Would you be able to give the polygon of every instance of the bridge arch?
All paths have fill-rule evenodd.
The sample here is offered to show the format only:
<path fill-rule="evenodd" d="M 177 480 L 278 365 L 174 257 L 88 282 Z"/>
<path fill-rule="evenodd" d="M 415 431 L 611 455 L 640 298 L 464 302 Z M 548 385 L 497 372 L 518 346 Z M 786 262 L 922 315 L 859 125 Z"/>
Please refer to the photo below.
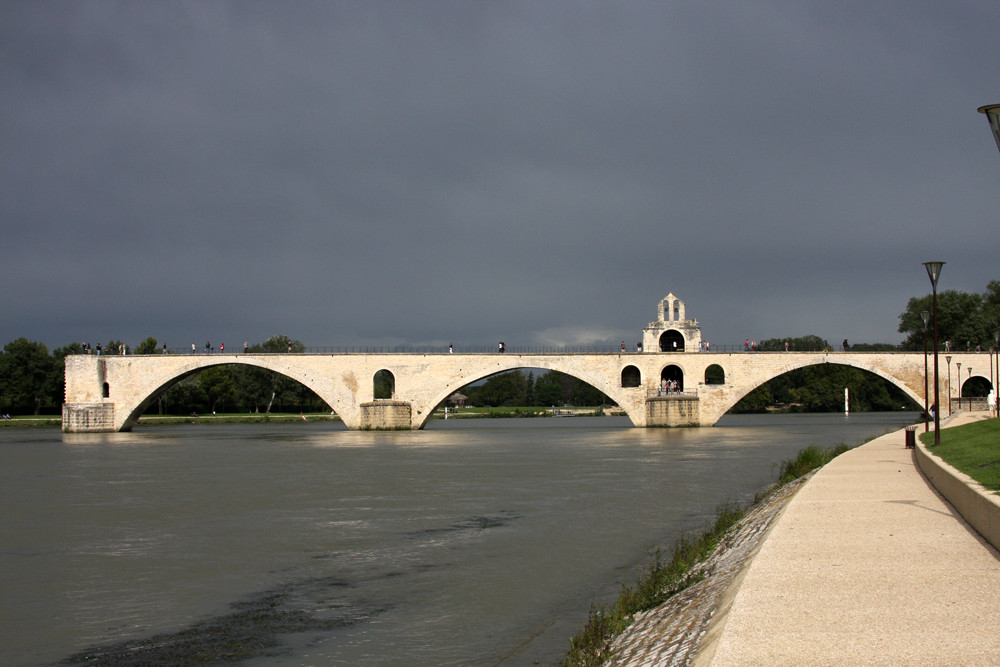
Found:
<path fill-rule="evenodd" d="M 512 355 L 502 359 L 492 368 L 474 371 L 461 377 L 457 386 L 453 384 L 442 390 L 435 390 L 427 401 L 416 401 L 412 404 L 414 428 L 423 429 L 437 408 L 462 386 L 482 380 L 501 373 L 514 370 L 537 369 L 559 372 L 591 385 L 609 397 L 630 419 L 636 427 L 644 424 L 644 409 L 645 390 L 640 386 L 634 387 L 619 387 L 613 382 L 609 382 L 606 373 L 581 372 L 570 363 L 556 357 L 534 357 L 522 359 Z M 621 368 L 618 373 L 620 378 L 626 368 Z M 641 396 L 642 401 L 635 400 Z"/>
<path fill-rule="evenodd" d="M 190 361 L 149 378 L 147 383 L 130 391 L 122 387 L 123 395 L 115 403 L 125 414 L 124 418 L 115 418 L 122 423 L 118 430 L 128 431 L 133 427 L 153 402 L 167 390 L 185 379 L 209 368 L 221 366 L 246 366 L 259 368 L 273 372 L 295 381 L 310 389 L 333 410 L 341 414 L 337 401 L 321 386 L 316 384 L 315 379 L 311 374 L 292 365 L 277 362 L 274 358 L 282 355 L 258 355 L 208 356 L 200 355 Z M 104 382 L 109 393 L 115 390 L 116 382 Z"/>
<path fill-rule="evenodd" d="M 717 419 L 730 410 L 741 400 L 750 393 L 770 381 L 788 373 L 803 368 L 828 364 L 832 364 L 856 368 L 876 375 L 899 389 L 918 405 L 922 405 L 923 397 L 918 394 L 900 379 L 885 371 L 869 364 L 862 363 L 851 357 L 828 359 L 818 359 L 809 354 L 806 358 L 792 361 L 785 366 L 766 372 L 756 374 L 750 382 L 740 384 L 734 388 L 722 405 Z"/>

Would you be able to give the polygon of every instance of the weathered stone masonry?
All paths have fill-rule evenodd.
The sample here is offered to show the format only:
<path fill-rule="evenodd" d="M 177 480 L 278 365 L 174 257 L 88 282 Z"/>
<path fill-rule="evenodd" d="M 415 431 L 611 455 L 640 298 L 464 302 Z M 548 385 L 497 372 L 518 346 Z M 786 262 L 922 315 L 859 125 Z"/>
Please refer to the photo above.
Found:
<path fill-rule="evenodd" d="M 923 405 L 924 362 L 922 353 L 762 352 L 713 353 L 698 352 L 702 337 L 696 321 L 685 318 L 685 305 L 670 293 L 658 306 L 658 318 L 643 330 L 643 351 L 608 354 L 246 354 L 118 356 L 75 355 L 66 358 L 66 392 L 63 410 L 63 429 L 69 432 L 129 430 L 157 396 L 181 379 L 209 367 L 224 364 L 241 364 L 261 367 L 287 376 L 311 388 L 340 416 L 349 428 L 422 428 L 437 407 L 462 386 L 507 370 L 530 368 L 560 371 L 589 383 L 615 401 L 637 427 L 711 425 L 752 390 L 771 379 L 797 368 L 824 363 L 838 363 L 873 372 L 899 387 L 919 404 Z M 391 401 L 374 400 L 374 374 L 384 370 L 393 374 L 395 389 Z M 684 393 L 662 395 L 660 389 L 663 379 L 678 380 Z M 952 353 L 953 359 L 969 368 L 982 358 L 974 353 Z M 714 366 L 713 381 L 721 376 L 721 384 L 706 384 L 706 370 Z M 948 396 L 946 378 L 942 378 L 941 396 Z"/>

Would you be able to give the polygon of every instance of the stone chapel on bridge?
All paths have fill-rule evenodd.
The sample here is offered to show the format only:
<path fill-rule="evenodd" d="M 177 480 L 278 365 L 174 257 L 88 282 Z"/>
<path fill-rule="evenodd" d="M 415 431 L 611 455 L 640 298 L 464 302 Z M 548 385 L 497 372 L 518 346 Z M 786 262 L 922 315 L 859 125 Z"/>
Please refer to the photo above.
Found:
<path fill-rule="evenodd" d="M 672 293 L 670 293 L 658 303 L 657 320 L 649 323 L 643 330 L 642 342 L 643 350 L 647 352 L 694 352 L 699 351 L 702 341 L 700 328 L 696 319 L 685 319 L 685 303 L 679 299 Z"/>

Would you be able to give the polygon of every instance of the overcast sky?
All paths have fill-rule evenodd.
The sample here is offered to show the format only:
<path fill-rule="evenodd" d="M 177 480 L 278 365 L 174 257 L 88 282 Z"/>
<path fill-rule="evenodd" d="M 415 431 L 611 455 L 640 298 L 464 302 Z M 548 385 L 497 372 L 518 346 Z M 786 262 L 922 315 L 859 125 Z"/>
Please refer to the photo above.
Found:
<path fill-rule="evenodd" d="M 133 345 L 150 335 L 171 347 L 253 343 L 282 333 L 313 347 L 368 344 L 495 346 L 634 344 L 668 291 L 678 296 L 715 346 L 814 333 L 832 342 L 899 342 L 898 318 L 909 298 L 931 292 L 922 261 L 946 260 L 938 288 L 982 293 L 990 279 L 1000 279 L 1000 153 L 977 106 L 1000 102 L 1000 2 L 983 1 L 397 2 L 35 2 L 0 2 L 0 282 L 0 345 L 22 336 L 54 346 L 121 339 Z"/>

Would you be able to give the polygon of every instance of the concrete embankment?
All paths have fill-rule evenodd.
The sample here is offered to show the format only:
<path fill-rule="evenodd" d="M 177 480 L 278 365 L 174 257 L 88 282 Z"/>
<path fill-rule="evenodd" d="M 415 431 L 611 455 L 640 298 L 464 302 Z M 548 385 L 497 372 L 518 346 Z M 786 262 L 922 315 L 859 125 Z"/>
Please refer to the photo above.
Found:
<path fill-rule="evenodd" d="M 694 588 L 641 616 L 616 642 L 615 665 L 859 665 L 1000 665 L 1000 606 L 1000 555 L 940 496 L 915 465 L 913 450 L 905 450 L 903 430 L 880 437 L 840 456 L 760 514 L 752 512 L 718 556 L 733 559 L 699 586 L 724 573 L 713 590 Z M 746 547 L 740 534 L 756 535 L 757 547 Z M 955 426 L 974 416 L 953 420 Z"/>

